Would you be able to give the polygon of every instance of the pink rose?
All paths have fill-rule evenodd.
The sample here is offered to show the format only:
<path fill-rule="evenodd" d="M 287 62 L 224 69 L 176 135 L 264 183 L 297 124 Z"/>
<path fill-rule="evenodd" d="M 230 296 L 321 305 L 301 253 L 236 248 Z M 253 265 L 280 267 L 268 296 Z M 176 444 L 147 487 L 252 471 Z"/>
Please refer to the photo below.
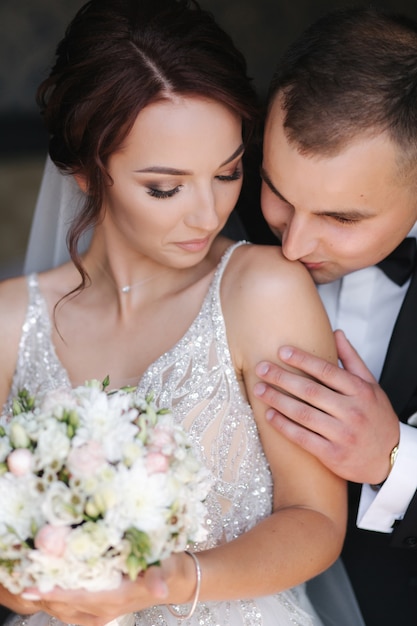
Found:
<path fill-rule="evenodd" d="M 71 389 L 65 388 L 67 387 L 63 387 L 55 390 L 49 391 L 45 396 L 42 403 L 41 410 L 46 413 L 50 412 L 55 413 L 58 409 L 58 413 L 61 414 L 64 409 L 69 409 L 76 408 L 76 401 L 72 393 Z"/>
<path fill-rule="evenodd" d="M 152 434 L 151 441 L 152 447 L 156 448 L 160 450 L 166 450 L 170 453 L 173 447 L 174 441 L 171 431 L 163 426 L 156 425 Z"/>
<path fill-rule="evenodd" d="M 79 447 L 73 448 L 70 452 L 68 457 L 67 466 L 71 474 L 78 476 L 83 476 L 93 474 L 105 463 L 106 459 L 102 446 L 97 441 L 90 441 Z"/>
<path fill-rule="evenodd" d="M 23 448 L 18 449 L 14 450 L 9 454 L 7 458 L 7 462 L 8 468 L 11 473 L 16 476 L 22 476 L 30 472 L 32 468 L 33 464 L 33 456 L 30 450 Z"/>
<path fill-rule="evenodd" d="M 166 456 L 158 452 L 150 452 L 146 457 L 146 467 L 149 474 L 157 473 L 162 472 L 167 472 L 169 464 L 168 465 L 168 460 Z"/>
<path fill-rule="evenodd" d="M 56 557 L 60 557 L 64 554 L 66 546 L 66 539 L 71 531 L 70 528 L 63 526 L 55 526 L 47 524 L 39 530 L 35 537 L 35 547 L 43 552 Z"/>

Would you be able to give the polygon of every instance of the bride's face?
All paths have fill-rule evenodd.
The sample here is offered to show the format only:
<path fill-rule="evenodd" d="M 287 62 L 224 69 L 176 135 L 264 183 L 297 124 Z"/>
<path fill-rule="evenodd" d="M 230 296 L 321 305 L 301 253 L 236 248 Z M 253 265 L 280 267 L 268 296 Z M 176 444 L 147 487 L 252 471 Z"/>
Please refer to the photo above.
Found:
<path fill-rule="evenodd" d="M 203 259 L 215 237 L 223 227 L 237 201 L 242 185 L 242 156 L 243 152 L 241 119 L 221 103 L 197 97 L 178 97 L 149 105 L 139 114 L 131 131 L 120 149 L 109 158 L 108 169 L 114 183 L 106 189 L 104 226 L 108 246 L 119 242 L 122 246 L 164 265 L 175 267 L 189 267 Z"/>

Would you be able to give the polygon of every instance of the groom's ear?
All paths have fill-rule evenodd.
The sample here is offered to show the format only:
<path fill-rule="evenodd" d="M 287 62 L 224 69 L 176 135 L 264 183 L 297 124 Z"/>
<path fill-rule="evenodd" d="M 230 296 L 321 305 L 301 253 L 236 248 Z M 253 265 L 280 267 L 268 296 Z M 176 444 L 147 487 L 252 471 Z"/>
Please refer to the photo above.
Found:
<path fill-rule="evenodd" d="M 84 175 L 80 174 L 74 174 L 73 176 L 75 180 L 82 192 L 87 193 L 88 187 L 87 181 Z"/>

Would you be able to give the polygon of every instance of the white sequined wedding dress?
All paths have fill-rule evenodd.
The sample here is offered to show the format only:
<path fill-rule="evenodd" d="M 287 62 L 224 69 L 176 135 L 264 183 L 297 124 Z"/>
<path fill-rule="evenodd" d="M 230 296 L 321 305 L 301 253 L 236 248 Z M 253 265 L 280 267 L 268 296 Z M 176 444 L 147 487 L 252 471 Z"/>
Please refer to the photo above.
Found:
<path fill-rule="evenodd" d="M 178 343 L 149 366 L 138 386 L 140 396 L 153 389 L 158 406 L 171 407 L 177 420 L 189 432 L 196 449 L 215 477 L 215 486 L 208 498 L 208 537 L 205 543 L 191 546 L 191 550 L 201 550 L 232 540 L 251 528 L 271 513 L 272 493 L 272 480 L 268 464 L 263 452 L 252 410 L 243 395 L 236 377 L 228 345 L 220 300 L 220 283 L 223 272 L 234 249 L 245 242 L 240 242 L 230 247 L 224 255 L 216 271 L 199 313 L 188 330 Z M 199 603 L 192 619 L 180 622 L 161 605 L 135 614 L 136 626 L 164 626 L 178 624 L 202 626 L 317 626 L 322 624 L 315 614 L 303 586 L 265 597 L 237 601 L 205 602 Z M 32 392 L 70 384 L 67 373 L 57 357 L 51 339 L 51 323 L 44 299 L 39 289 L 36 273 L 28 277 L 29 303 L 20 343 L 17 365 L 10 397 L 23 385 Z M 7 621 L 10 626 L 55 626 L 59 621 L 39 613 L 32 616 L 14 616 Z"/>

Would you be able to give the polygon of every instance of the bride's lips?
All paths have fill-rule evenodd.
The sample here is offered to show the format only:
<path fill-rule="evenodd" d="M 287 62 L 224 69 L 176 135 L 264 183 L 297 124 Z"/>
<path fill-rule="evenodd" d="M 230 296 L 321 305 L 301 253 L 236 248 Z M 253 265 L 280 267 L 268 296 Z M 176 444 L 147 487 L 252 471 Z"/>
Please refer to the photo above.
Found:
<path fill-rule="evenodd" d="M 210 237 L 206 237 L 203 239 L 195 239 L 181 242 L 177 242 L 176 245 L 184 250 L 191 252 L 200 252 L 208 245 L 210 241 Z"/>

